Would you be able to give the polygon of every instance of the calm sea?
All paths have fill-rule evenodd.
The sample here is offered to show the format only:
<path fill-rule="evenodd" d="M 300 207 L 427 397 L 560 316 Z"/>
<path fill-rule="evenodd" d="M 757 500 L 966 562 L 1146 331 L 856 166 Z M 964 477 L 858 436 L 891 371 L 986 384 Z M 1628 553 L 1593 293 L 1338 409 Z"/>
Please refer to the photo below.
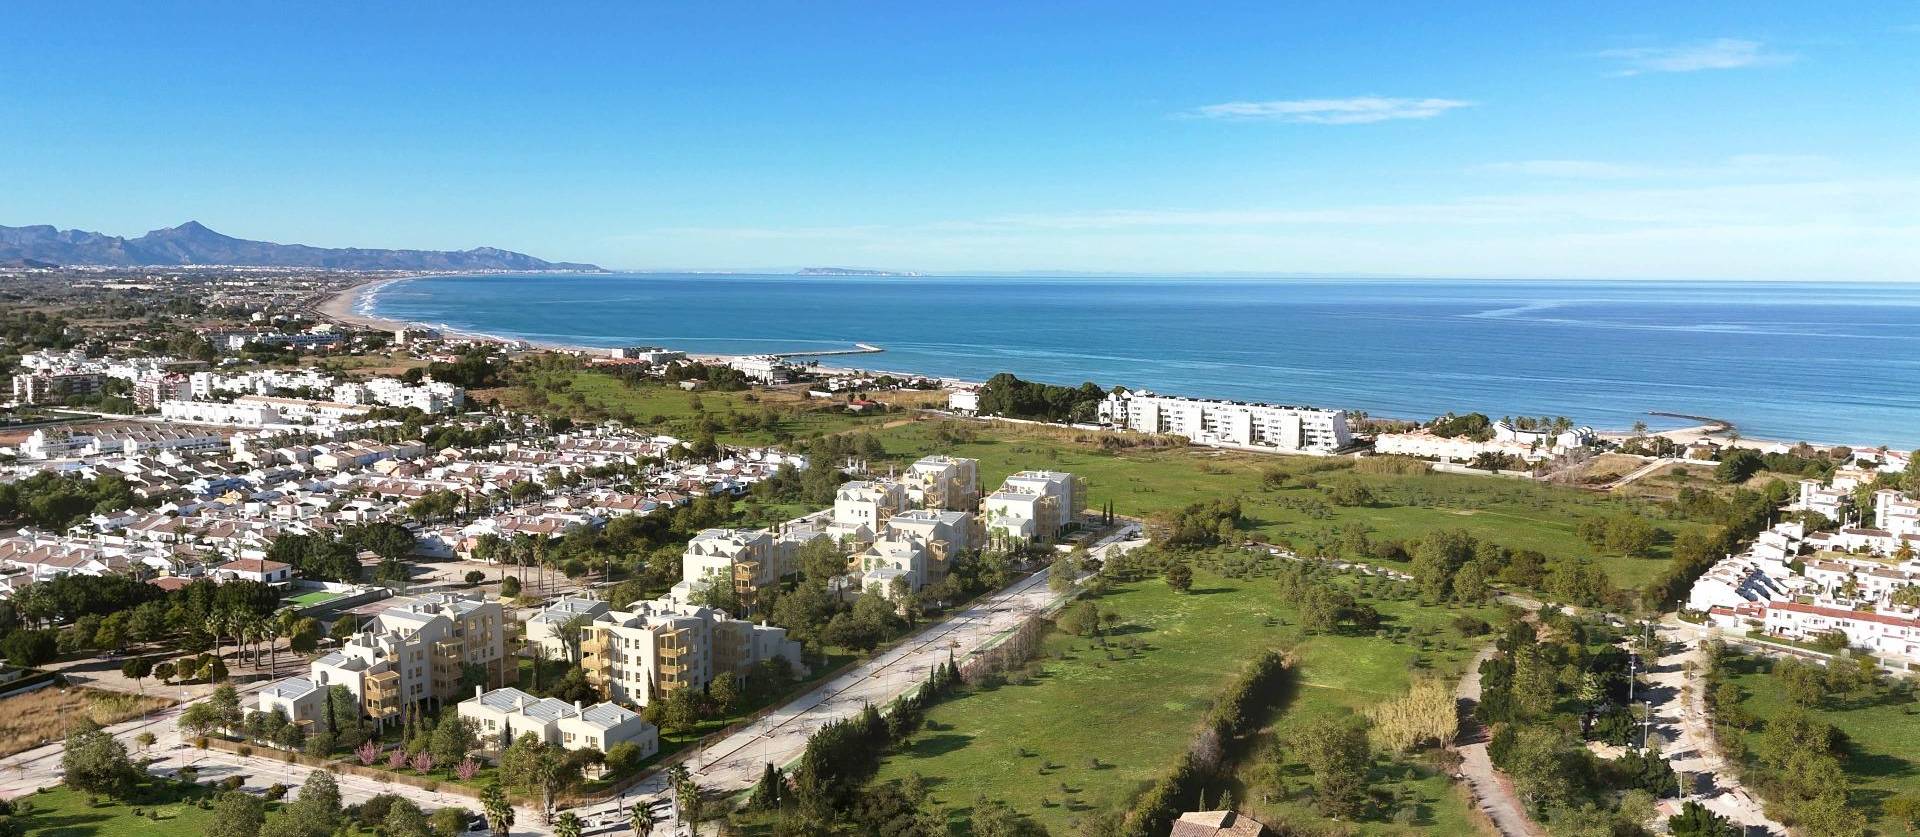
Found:
<path fill-rule="evenodd" d="M 370 301 L 374 314 L 498 336 L 592 346 L 659 344 L 701 353 L 741 354 L 846 348 L 859 341 L 884 347 L 884 354 L 825 359 L 824 363 L 982 379 L 1001 371 L 1068 385 L 1086 380 L 1179 394 L 1349 408 L 1384 416 L 1423 417 L 1449 410 L 1504 415 L 1565 415 L 1604 429 L 1687 424 L 1646 415 L 1661 412 L 1726 418 L 1751 437 L 1920 447 L 1920 285 L 1817 283 L 935 277 L 904 278 L 619 274 L 424 278 L 388 285 Z"/>

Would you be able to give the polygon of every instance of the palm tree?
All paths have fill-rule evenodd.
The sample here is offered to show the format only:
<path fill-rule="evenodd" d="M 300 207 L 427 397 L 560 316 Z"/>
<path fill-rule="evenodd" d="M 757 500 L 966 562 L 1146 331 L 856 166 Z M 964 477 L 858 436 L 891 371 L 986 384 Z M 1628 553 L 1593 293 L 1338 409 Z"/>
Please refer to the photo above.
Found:
<path fill-rule="evenodd" d="M 220 657 L 222 637 L 233 622 L 229 613 L 223 610 L 210 610 L 205 618 L 204 627 L 213 636 L 214 644 L 213 654 L 216 659 Z"/>
<path fill-rule="evenodd" d="M 274 633 L 275 637 L 286 637 L 291 640 L 302 617 L 296 610 L 290 608 L 278 612 L 274 617 L 275 629 Z M 270 646 L 275 667 L 277 667 L 277 646 Z"/>

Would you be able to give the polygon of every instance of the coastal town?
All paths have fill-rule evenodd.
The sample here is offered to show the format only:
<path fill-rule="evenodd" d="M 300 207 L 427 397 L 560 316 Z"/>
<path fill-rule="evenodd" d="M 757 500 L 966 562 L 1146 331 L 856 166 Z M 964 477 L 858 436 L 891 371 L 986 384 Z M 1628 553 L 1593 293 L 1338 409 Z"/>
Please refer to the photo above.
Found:
<path fill-rule="evenodd" d="M 398 277 L 330 272 L 156 274 L 33 268 L 6 314 L 11 390 L 0 438 L 0 635 L 2 705 L 41 718 L 7 740 L 0 790 L 16 820 L 75 791 L 92 807 L 161 794 L 194 826 L 331 797 L 366 829 L 440 834 L 775 833 L 791 820 L 874 829 L 863 793 L 903 806 L 969 833 L 1252 834 L 1317 814 L 1526 834 L 1567 821 L 1566 777 L 1517 760 L 1515 746 L 1560 747 L 1560 763 L 1683 778 L 1609 785 L 1604 803 L 1622 822 L 1694 817 L 1776 832 L 1920 814 L 1842 804 L 1744 750 L 1756 687 L 1659 686 L 1682 665 L 1829 672 L 1793 705 L 1821 707 L 1833 695 L 1905 695 L 1920 647 L 1920 466 L 1900 450 L 1744 440 L 1722 422 L 1672 430 L 1597 430 L 1565 418 L 1446 413 L 1429 421 L 998 377 L 983 383 L 822 365 L 817 355 L 709 356 L 651 345 L 596 349 L 497 340 L 356 314 L 355 298 Z M 1040 756 L 1041 799 L 960 771 L 942 779 L 981 789 L 978 801 L 924 787 L 942 759 L 924 746 L 980 702 L 1009 731 L 1034 723 L 999 697 L 1169 653 L 1127 638 L 1134 629 L 1176 649 L 1182 642 L 1127 597 L 1196 595 L 1201 584 L 1247 595 L 1277 585 L 1246 645 L 1209 655 L 1232 700 L 1260 700 L 1269 678 L 1328 653 L 1399 660 L 1409 708 L 1438 683 L 1440 725 L 1361 759 L 1417 804 L 1404 810 L 1327 783 L 1341 768 L 1329 750 L 1245 744 L 1154 782 L 1143 801 L 1128 781 L 1096 791 L 1107 768 L 1158 777 L 1159 765 Z M 1526 698 L 1520 671 L 1568 652 L 1585 673 Z M 1381 736 L 1391 717 L 1367 702 L 1370 731 L 1282 726 L 1298 736 Z M 1250 705 L 1244 718 L 1218 721 L 1226 743 L 1274 735 L 1239 725 L 1281 710 Z M 1422 507 L 1452 504 L 1470 529 L 1413 517 Z M 1177 744 L 1213 697 L 1166 718 Z M 1512 528 L 1480 512 L 1533 509 Z M 1042 749 L 1045 736 L 989 746 Z"/>

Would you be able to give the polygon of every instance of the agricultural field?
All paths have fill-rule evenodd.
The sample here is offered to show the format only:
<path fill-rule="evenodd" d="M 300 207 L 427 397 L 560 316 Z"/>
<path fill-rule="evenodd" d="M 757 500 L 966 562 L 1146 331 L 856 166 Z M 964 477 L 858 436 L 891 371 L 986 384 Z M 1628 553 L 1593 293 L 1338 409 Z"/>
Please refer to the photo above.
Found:
<path fill-rule="evenodd" d="M 904 750 L 885 759 L 879 781 L 925 776 L 937 804 L 951 808 L 958 823 L 978 797 L 1003 800 L 1059 834 L 1085 811 L 1122 809 L 1143 785 L 1162 774 L 1183 751 L 1213 700 L 1250 659 L 1269 648 L 1291 648 L 1297 664 L 1274 727 L 1280 730 L 1320 714 L 1350 712 L 1402 693 L 1415 672 L 1446 676 L 1458 673 L 1477 647 L 1443 627 L 1464 609 L 1424 608 L 1404 601 L 1373 600 L 1389 630 L 1437 631 L 1424 653 L 1409 641 L 1365 635 L 1301 636 L 1292 603 L 1281 599 L 1272 578 L 1231 579 L 1203 570 L 1196 572 L 1191 593 L 1178 593 L 1158 579 L 1122 584 L 1096 602 L 1119 617 L 1102 650 L 1094 639 L 1056 633 L 1046 640 L 1040 660 L 1002 685 L 984 687 L 933 707 L 928 726 Z M 1469 810 L 1441 776 L 1404 766 L 1376 777 L 1381 786 L 1417 799 L 1419 827 L 1466 834 Z M 1362 824 L 1370 831 L 1397 829 L 1389 824 Z M 1342 584 L 1372 583 L 1343 578 Z"/>
<path fill-rule="evenodd" d="M 1104 450 L 1098 443 L 1103 434 L 1049 427 L 929 420 L 874 431 L 894 461 L 907 462 L 931 452 L 979 458 L 983 483 L 990 489 L 1009 473 L 1030 468 L 1065 470 L 1084 478 L 1090 493 L 1085 505 L 1096 510 L 1109 501 L 1121 515 L 1143 515 L 1178 509 L 1193 502 L 1239 496 L 1243 504 L 1246 536 L 1305 548 L 1337 542 L 1340 529 L 1355 525 L 1366 527 L 1375 539 L 1412 539 L 1435 529 L 1460 529 L 1514 549 L 1533 549 L 1547 555 L 1594 558 L 1616 587 L 1636 589 L 1658 576 L 1668 564 L 1671 536 L 1703 524 L 1667 517 L 1656 502 L 1601 494 L 1581 489 L 1481 476 L 1433 473 L 1384 474 L 1355 471 L 1352 459 L 1260 454 L 1187 447 Z M 1580 519 L 1626 513 L 1642 515 L 1667 532 L 1646 559 L 1598 553 L 1575 534 Z M 1366 487 L 1374 499 L 1371 505 L 1335 505 L 1315 486 L 1346 479 Z M 1269 471 L 1285 475 L 1278 488 L 1263 484 Z"/>

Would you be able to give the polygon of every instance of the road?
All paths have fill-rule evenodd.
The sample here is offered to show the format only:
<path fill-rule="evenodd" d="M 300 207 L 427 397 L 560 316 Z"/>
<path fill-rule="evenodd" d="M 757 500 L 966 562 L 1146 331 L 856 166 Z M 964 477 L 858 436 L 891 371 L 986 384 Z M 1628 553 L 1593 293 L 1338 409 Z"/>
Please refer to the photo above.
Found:
<path fill-rule="evenodd" d="M 1457 749 L 1462 756 L 1461 775 L 1468 785 L 1478 808 L 1487 815 L 1502 837 L 1543 837 L 1544 832 L 1528 815 L 1510 780 L 1494 768 L 1487 753 L 1488 737 L 1484 728 L 1470 714 L 1481 696 L 1480 666 L 1497 652 L 1497 648 L 1490 644 L 1472 660 L 1457 686 L 1456 699 L 1462 713 L 1462 730 Z"/>
<path fill-rule="evenodd" d="M 1663 641 L 1661 655 L 1646 672 L 1647 689 L 1639 696 L 1653 704 L 1653 721 L 1658 734 L 1670 742 L 1665 751 L 1672 767 L 1692 780 L 1685 799 L 1695 801 L 1748 830 L 1761 829 L 1770 834 L 1786 834 L 1785 826 L 1765 815 L 1763 802 L 1747 792 L 1714 744 L 1710 719 L 1696 677 L 1688 674 L 1688 663 L 1697 672 L 1705 662 L 1701 644 L 1705 631 L 1680 622 L 1673 626 L 1662 625 L 1657 631 Z"/>
<path fill-rule="evenodd" d="M 686 763 L 693 777 L 706 791 L 732 794 L 749 788 L 759 780 L 766 764 L 785 765 L 799 758 L 813 732 L 829 723 L 858 714 L 867 704 L 881 706 L 925 681 L 932 666 L 945 663 L 950 654 L 963 659 L 1019 625 L 1030 616 L 1045 612 L 1063 598 L 1049 589 L 1047 572 L 1043 570 L 977 603 L 942 623 L 934 624 L 891 649 L 817 687 L 747 727 L 700 750 Z M 665 776 L 657 774 L 628 792 L 625 798 L 577 810 L 590 821 L 618 815 L 624 806 L 665 795 Z M 1125 549 L 1136 543 L 1137 527 L 1130 526 L 1094 545 L 1089 551 L 1098 559 L 1117 545 Z"/>

